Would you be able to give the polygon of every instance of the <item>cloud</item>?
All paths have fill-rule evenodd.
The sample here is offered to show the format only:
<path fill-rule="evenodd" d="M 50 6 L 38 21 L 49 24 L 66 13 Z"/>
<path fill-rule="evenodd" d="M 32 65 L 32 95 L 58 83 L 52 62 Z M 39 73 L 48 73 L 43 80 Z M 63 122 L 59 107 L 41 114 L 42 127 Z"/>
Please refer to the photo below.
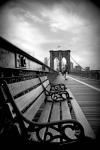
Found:
<path fill-rule="evenodd" d="M 38 16 L 34 15 L 29 12 L 26 12 L 25 17 L 29 18 L 36 22 L 40 23 L 44 23 L 44 21 L 40 18 Z"/>
<path fill-rule="evenodd" d="M 2 21 L 0 23 L 0 32 L 1 36 L 2 36 L 7 39 L 14 44 L 20 48 L 24 50 L 30 54 L 30 55 L 34 56 L 37 51 L 35 50 L 40 49 L 40 46 L 39 45 L 48 41 L 43 34 L 41 34 L 40 30 L 37 28 L 32 25 L 34 24 L 31 24 L 27 21 L 21 16 L 21 19 L 17 14 L 16 16 L 14 12 L 13 14 L 13 9 L 9 9 L 10 8 L 6 9 L 6 10 L 2 12 Z M 33 16 L 33 19 L 34 17 L 37 22 L 37 18 Z"/>
<path fill-rule="evenodd" d="M 72 0 L 67 0 L 69 1 L 63 0 L 56 0 L 48 1 L 46 0 L 42 1 L 34 0 L 36 1 L 31 0 L 25 1 L 27 0 L 19 0 L 18 2 L 16 1 L 7 5 L 6 6 L 0 15 L 1 20 L 0 21 L 0 34 L 2 35 L 10 41 L 33 56 L 34 56 L 40 60 L 43 60 L 43 58 L 48 56 L 49 58 L 49 50 L 52 49 L 57 49 L 57 46 L 60 45 L 62 49 L 70 49 L 72 54 L 76 60 L 77 61 L 84 67 L 90 64 L 93 66 L 93 64 L 97 64 L 96 61 L 96 57 L 98 60 L 99 56 L 99 48 L 100 44 L 99 43 L 100 29 L 99 14 L 100 14 L 98 10 L 88 3 L 81 1 L 80 3 L 76 3 Z"/>
<path fill-rule="evenodd" d="M 48 19 L 48 23 L 51 29 L 51 30 L 56 31 L 58 30 L 67 31 L 70 29 L 71 31 L 71 29 L 76 27 L 79 26 L 84 25 L 84 21 L 80 18 L 79 17 L 79 16 L 66 12 L 60 7 L 56 7 L 58 6 L 52 8 L 52 10 L 50 9 L 44 9 L 41 13 L 42 17 L 46 18 Z"/>

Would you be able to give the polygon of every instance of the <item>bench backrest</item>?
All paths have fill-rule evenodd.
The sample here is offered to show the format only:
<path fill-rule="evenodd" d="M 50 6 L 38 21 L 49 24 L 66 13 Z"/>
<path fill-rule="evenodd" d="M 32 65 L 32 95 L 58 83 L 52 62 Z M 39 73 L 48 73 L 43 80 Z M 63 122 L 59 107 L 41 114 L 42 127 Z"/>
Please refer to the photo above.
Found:
<path fill-rule="evenodd" d="M 42 84 L 43 83 L 45 86 L 45 88 L 50 89 L 48 88 L 49 86 L 49 81 L 47 77 L 48 76 L 42 76 L 41 78 L 42 83 L 41 83 L 38 77 L 31 79 L 27 80 L 14 83 L 8 84 L 8 86 L 12 95 L 13 96 L 16 103 L 19 109 L 23 114 L 24 116 L 30 120 L 32 120 L 34 117 L 36 113 L 42 104 L 43 103 L 44 103 L 46 96 L 44 92 L 44 90 Z"/>

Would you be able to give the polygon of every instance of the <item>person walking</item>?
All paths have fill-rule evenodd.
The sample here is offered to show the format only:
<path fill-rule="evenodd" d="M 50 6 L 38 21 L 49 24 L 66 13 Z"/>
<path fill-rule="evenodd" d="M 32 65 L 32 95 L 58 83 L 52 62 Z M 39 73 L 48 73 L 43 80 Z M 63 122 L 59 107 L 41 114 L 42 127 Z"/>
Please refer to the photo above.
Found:
<path fill-rule="evenodd" d="M 65 80 L 67 80 L 66 75 L 68 71 L 68 68 L 66 64 L 65 67 L 65 68 L 63 72 L 63 77 L 64 75 Z"/>

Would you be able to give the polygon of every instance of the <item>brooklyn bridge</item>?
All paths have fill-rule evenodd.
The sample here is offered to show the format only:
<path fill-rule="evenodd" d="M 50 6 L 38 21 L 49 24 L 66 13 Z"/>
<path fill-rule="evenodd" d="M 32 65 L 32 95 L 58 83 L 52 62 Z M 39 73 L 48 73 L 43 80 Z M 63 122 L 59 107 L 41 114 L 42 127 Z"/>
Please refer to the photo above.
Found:
<path fill-rule="evenodd" d="M 75 68 L 72 67 L 71 54 L 70 56 L 71 50 L 50 50 L 50 66 L 33 57 L 1 37 L 0 38 L 0 140 L 3 141 L 15 142 L 16 140 L 22 143 L 27 144 L 32 144 L 39 143 L 46 144 L 44 143 L 51 144 L 66 145 L 78 143 L 87 143 L 91 144 L 94 141 L 99 138 L 100 122 L 100 103 L 99 99 L 100 95 L 100 70 L 94 70 L 84 69 L 79 65 Z M 59 62 L 56 69 L 54 67 L 55 58 L 57 58 Z M 67 61 L 63 66 L 62 62 L 63 57 Z M 64 75 L 63 72 L 67 65 L 67 69 Z"/>

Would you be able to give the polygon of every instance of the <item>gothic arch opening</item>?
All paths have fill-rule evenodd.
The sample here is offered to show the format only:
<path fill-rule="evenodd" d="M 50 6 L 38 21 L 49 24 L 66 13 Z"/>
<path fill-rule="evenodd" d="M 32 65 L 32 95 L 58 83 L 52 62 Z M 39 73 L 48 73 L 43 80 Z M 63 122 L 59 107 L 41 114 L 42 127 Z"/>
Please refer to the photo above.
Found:
<path fill-rule="evenodd" d="M 59 69 L 59 61 L 57 57 L 55 57 L 54 60 L 54 70 L 58 71 Z"/>
<path fill-rule="evenodd" d="M 61 71 L 64 72 L 66 70 L 66 66 L 68 66 L 67 61 L 65 57 L 63 57 L 62 60 L 62 66 Z"/>
<path fill-rule="evenodd" d="M 59 62 L 59 70 L 61 73 L 62 69 L 62 63 L 64 60 L 64 64 L 65 64 L 65 60 L 68 68 L 68 74 L 70 71 L 70 50 L 61 50 L 55 51 L 51 50 L 50 53 L 50 66 L 53 70 L 55 68 L 54 65 L 54 61 L 55 57 L 58 58 Z M 63 59 L 63 61 L 61 60 Z M 63 57 L 64 57 L 65 58 L 63 58 Z"/>
<path fill-rule="evenodd" d="M 64 68 L 67 63 L 67 61 L 65 57 L 63 57 L 62 60 L 62 68 Z"/>

